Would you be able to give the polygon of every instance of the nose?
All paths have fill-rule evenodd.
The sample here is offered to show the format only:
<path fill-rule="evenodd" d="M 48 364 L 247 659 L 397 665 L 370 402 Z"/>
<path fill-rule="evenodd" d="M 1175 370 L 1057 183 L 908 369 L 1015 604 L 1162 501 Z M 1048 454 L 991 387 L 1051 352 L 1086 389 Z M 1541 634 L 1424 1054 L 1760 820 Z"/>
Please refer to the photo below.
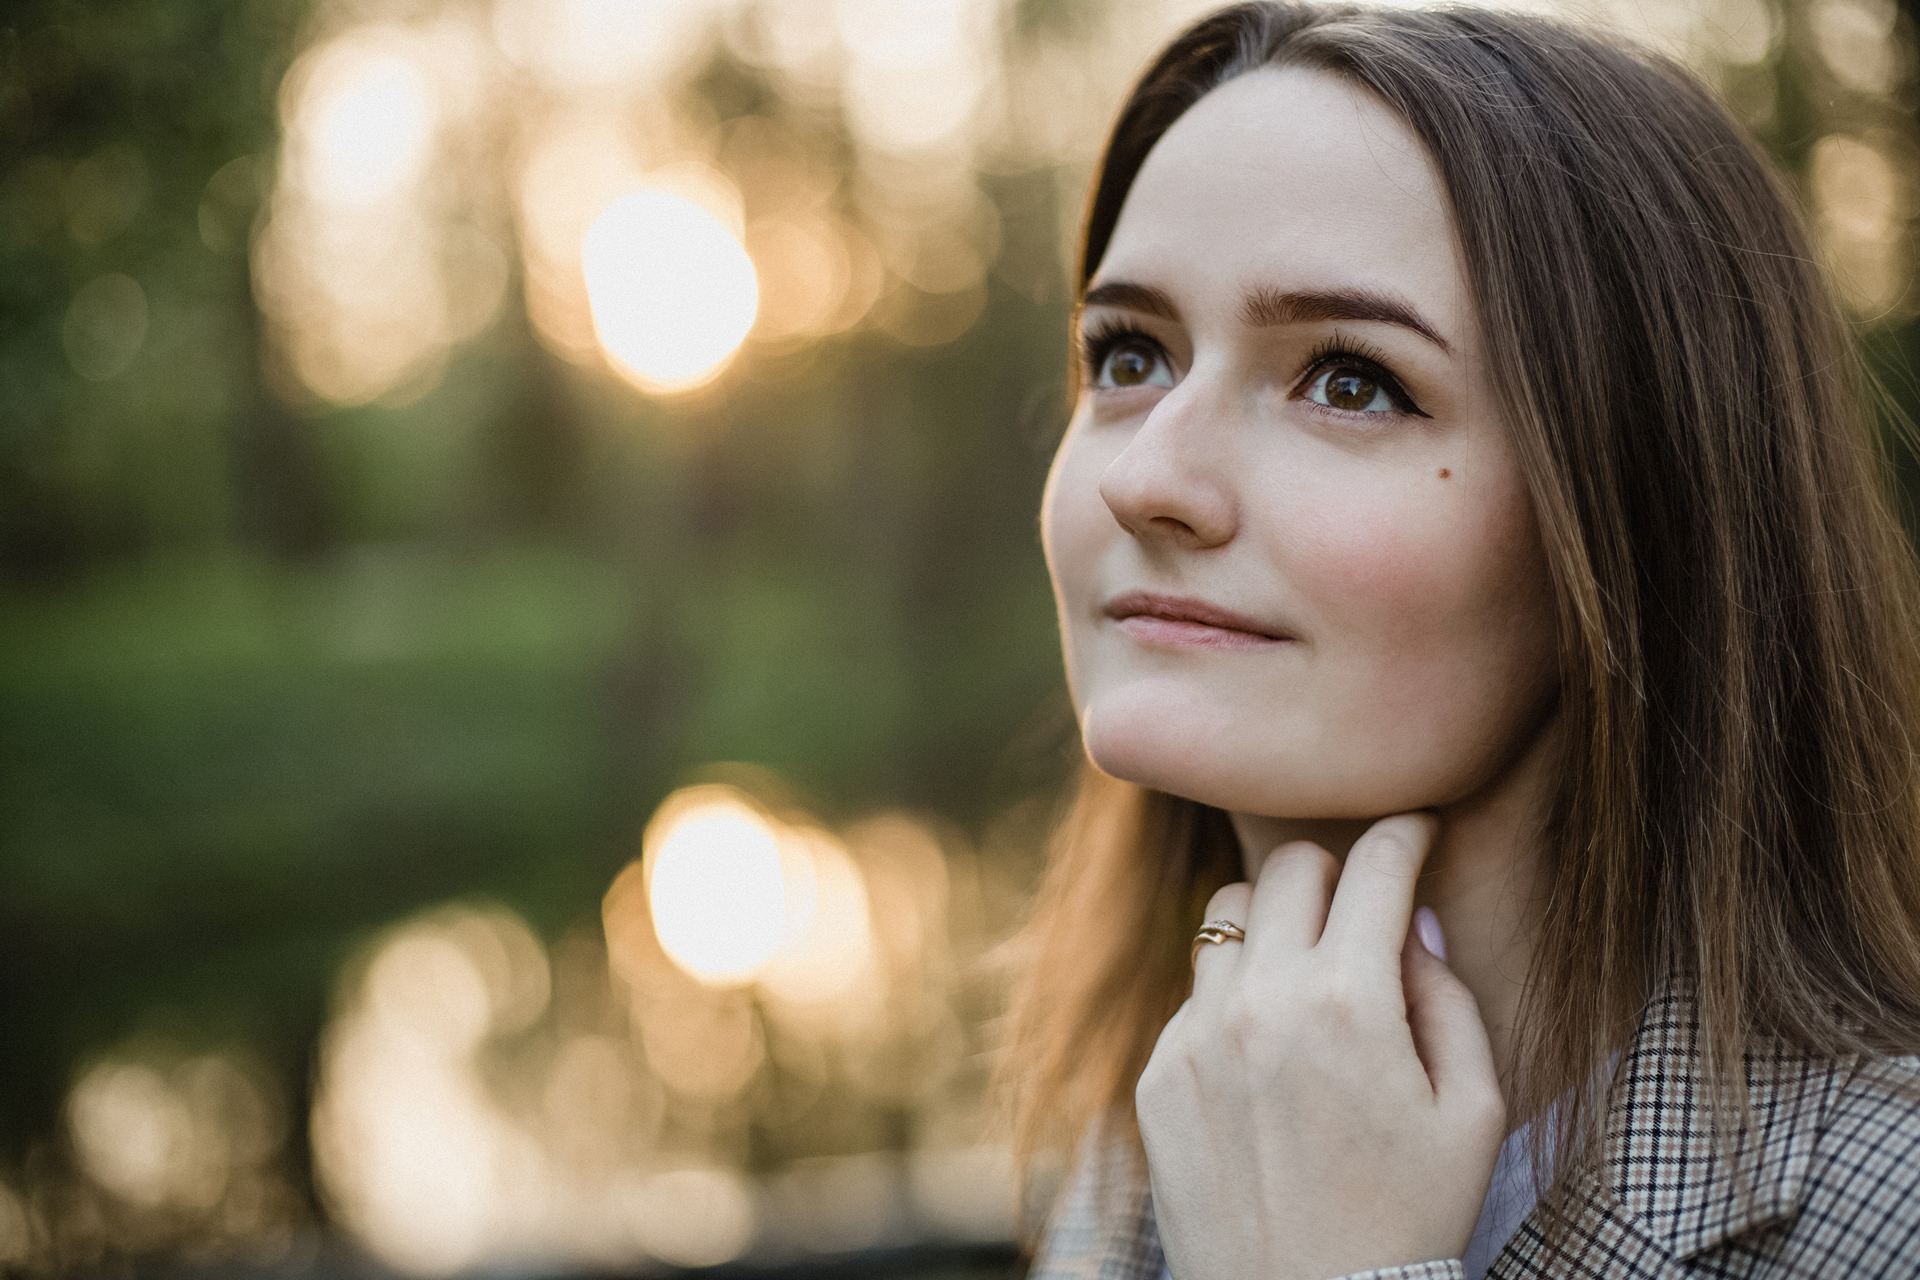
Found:
<path fill-rule="evenodd" d="M 1120 454 L 1108 465 L 1099 482 L 1099 492 L 1115 519 L 1135 538 L 1199 550 L 1225 545 L 1238 529 L 1239 506 L 1222 452 L 1223 421 L 1196 377 L 1190 375 L 1160 399 Z"/>

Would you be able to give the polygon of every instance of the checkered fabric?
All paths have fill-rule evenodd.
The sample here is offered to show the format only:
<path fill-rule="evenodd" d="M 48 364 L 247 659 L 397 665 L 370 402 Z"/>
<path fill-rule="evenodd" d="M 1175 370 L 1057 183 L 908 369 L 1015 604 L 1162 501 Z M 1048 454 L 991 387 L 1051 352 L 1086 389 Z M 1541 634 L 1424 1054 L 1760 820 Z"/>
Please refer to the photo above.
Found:
<path fill-rule="evenodd" d="M 1706 1079 L 1697 1046 L 1698 1026 L 1690 1000 L 1671 989 L 1651 1003 L 1609 1093 L 1605 1146 L 1598 1160 L 1569 1174 L 1577 1226 L 1557 1256 L 1548 1253 L 1539 1209 L 1528 1217 L 1489 1267 L 1488 1280 L 1521 1280 L 1528 1277 L 1711 1277 L 1744 1280 L 1920 1277 L 1920 1059 L 1821 1060 L 1782 1050 L 1748 1055 L 1746 1066 L 1752 1121 L 1724 1151 L 1717 1151 L 1703 1107 Z M 1125 1151 L 1111 1148 L 1083 1162 L 1056 1211 L 1028 1280 L 1157 1280 L 1163 1265 L 1144 1169 Z M 1463 1280 L 1460 1262 L 1449 1259 L 1368 1272 L 1342 1280 Z"/>

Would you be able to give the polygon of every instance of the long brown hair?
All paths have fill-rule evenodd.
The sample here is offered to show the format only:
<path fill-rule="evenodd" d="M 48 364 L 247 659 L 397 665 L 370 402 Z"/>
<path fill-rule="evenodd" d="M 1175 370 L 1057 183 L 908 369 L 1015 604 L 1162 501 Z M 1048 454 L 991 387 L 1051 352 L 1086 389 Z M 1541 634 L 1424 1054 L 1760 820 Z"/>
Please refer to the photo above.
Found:
<path fill-rule="evenodd" d="M 1909 726 L 1920 719 L 1915 562 L 1889 500 L 1860 364 L 1794 203 L 1766 159 L 1693 76 L 1667 60 L 1550 20 L 1464 8 L 1418 11 L 1259 2 L 1226 9 L 1190 27 L 1147 70 L 1116 121 L 1089 203 L 1078 274 L 1082 292 L 1098 267 L 1133 179 L 1156 141 L 1200 96 L 1249 69 L 1300 65 L 1338 74 L 1376 94 L 1422 138 L 1448 193 L 1494 385 L 1529 487 L 1557 600 L 1564 751 L 1545 822 L 1547 896 L 1522 1010 L 1510 1103 L 1518 1119 L 1561 1104 L 1563 1145 L 1543 1158 L 1562 1167 L 1598 1120 L 1596 1065 L 1622 1046 L 1661 981 L 1683 982 L 1695 998 L 1715 1117 L 1745 1113 L 1742 1054 L 1767 1037 L 1819 1055 L 1912 1050 L 1920 1045 L 1920 783 Z M 1219 811 L 1108 778 L 1089 767 L 1042 890 L 1004 1056 L 1021 1156 L 1074 1144 L 1097 1123 L 1109 1134 L 1133 1132 L 1132 1092 L 1158 1034 L 1188 990 L 1187 945 L 1211 890 L 1240 876 L 1237 848 Z"/>

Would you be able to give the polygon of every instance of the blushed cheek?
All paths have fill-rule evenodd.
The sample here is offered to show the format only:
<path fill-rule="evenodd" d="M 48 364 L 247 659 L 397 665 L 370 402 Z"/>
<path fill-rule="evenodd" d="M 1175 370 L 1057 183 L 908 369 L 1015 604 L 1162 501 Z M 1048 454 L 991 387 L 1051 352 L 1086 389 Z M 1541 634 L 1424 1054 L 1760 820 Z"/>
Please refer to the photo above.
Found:
<path fill-rule="evenodd" d="M 1496 668 L 1528 651 L 1550 608 L 1544 562 L 1525 500 L 1513 491 L 1458 492 L 1437 501 L 1408 501 L 1389 506 L 1329 508 L 1302 524 L 1302 557 L 1292 568 L 1295 580 L 1341 652 L 1372 665 L 1374 678 L 1384 683 L 1475 682 L 1490 665 Z M 1420 690 L 1382 688 L 1378 691 L 1396 700 L 1426 696 Z"/>
<path fill-rule="evenodd" d="M 1322 519 L 1305 521 L 1299 559 L 1291 575 L 1320 616 L 1337 631 L 1355 630 L 1381 636 L 1427 633 L 1448 610 L 1448 601 L 1457 595 L 1462 545 L 1428 522 L 1410 523 L 1402 514 L 1349 507 L 1342 511 L 1328 511 Z"/>

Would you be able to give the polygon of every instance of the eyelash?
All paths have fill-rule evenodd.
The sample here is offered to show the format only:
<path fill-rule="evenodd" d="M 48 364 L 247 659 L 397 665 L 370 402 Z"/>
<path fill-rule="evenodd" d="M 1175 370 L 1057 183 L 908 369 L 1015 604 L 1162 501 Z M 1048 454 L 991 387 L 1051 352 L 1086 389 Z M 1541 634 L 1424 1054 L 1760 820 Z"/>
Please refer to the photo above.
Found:
<path fill-rule="evenodd" d="M 1162 351 L 1162 358 L 1166 358 L 1161 345 L 1143 330 L 1131 324 L 1112 318 L 1103 318 L 1090 329 L 1080 334 L 1079 345 L 1086 379 L 1089 383 L 1097 381 L 1101 369 L 1114 350 L 1128 341 L 1136 341 Z"/>
<path fill-rule="evenodd" d="M 1381 387 L 1398 412 L 1420 417 L 1428 417 L 1406 392 L 1395 375 L 1388 368 L 1382 354 L 1368 344 L 1336 334 L 1317 345 L 1308 357 L 1304 371 L 1295 385 L 1308 388 L 1322 374 L 1336 368 L 1350 368 L 1361 372 Z"/>
<path fill-rule="evenodd" d="M 1367 343 L 1336 334 L 1320 342 L 1308 355 L 1302 372 L 1293 382 L 1297 389 L 1309 388 L 1320 375 L 1337 367 L 1355 368 L 1380 385 L 1399 412 L 1421 417 L 1427 417 L 1387 367 L 1384 356 Z M 1158 350 L 1162 359 L 1167 358 L 1162 344 L 1136 325 L 1106 317 L 1078 336 L 1085 379 L 1090 383 L 1096 381 L 1108 357 L 1125 342 L 1138 342 Z"/>

